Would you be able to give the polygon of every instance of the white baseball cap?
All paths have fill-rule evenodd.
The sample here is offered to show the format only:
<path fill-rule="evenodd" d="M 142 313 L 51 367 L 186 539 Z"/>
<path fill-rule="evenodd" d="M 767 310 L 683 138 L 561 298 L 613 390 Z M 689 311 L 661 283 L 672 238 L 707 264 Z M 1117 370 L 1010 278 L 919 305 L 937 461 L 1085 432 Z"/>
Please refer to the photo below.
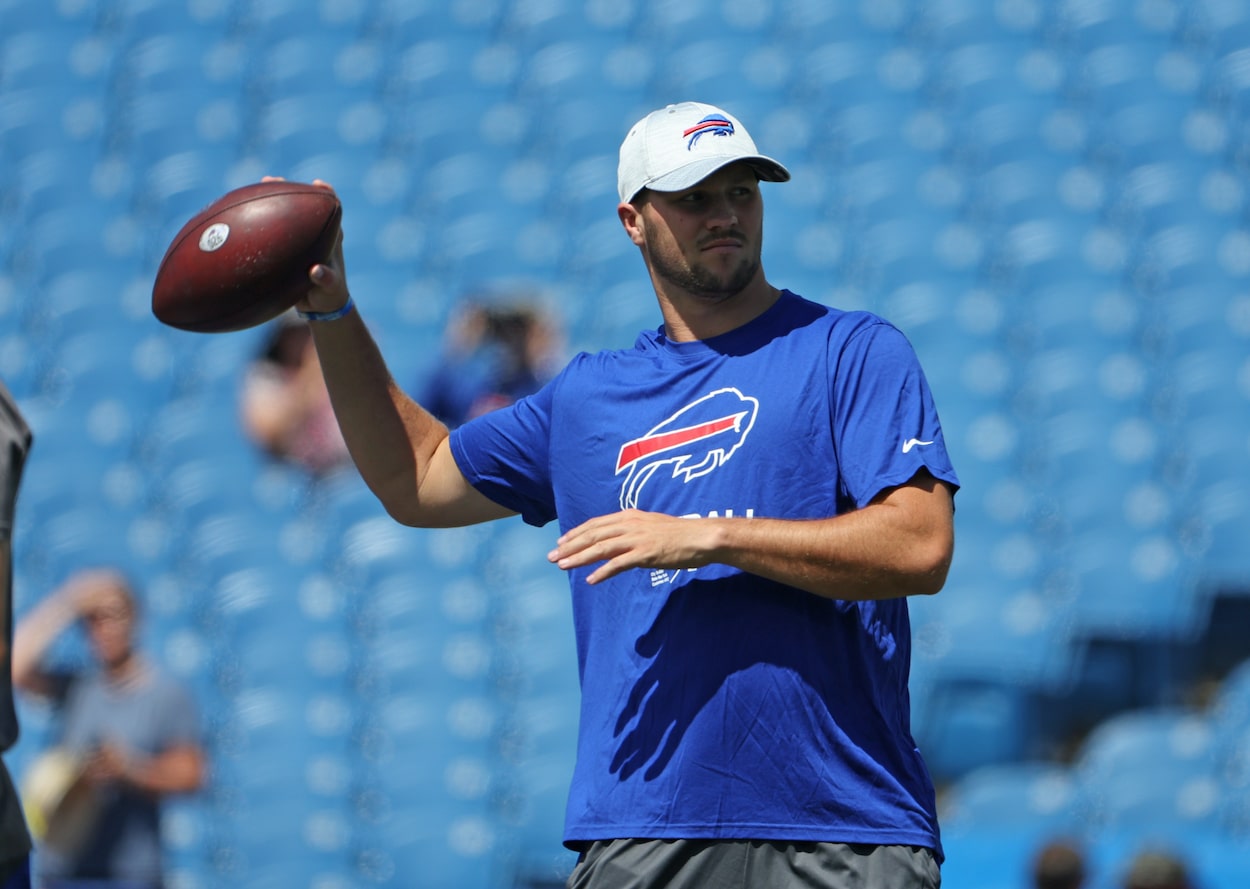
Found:
<path fill-rule="evenodd" d="M 629 202 L 644 188 L 660 191 L 680 191 L 693 186 L 725 165 L 745 160 L 753 167 L 761 180 L 783 182 L 790 179 L 790 172 L 777 161 L 759 153 L 753 140 L 739 121 L 721 109 L 704 103 L 684 102 L 653 111 L 633 126 L 621 144 L 618 172 L 618 191 L 622 202 Z"/>

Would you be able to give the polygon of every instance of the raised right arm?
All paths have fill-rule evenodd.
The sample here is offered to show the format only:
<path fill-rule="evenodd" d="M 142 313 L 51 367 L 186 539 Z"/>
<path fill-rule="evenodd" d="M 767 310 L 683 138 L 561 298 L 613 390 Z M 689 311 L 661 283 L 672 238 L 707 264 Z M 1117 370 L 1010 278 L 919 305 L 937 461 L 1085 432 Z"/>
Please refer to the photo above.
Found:
<path fill-rule="evenodd" d="M 94 590 L 114 576 L 109 572 L 102 570 L 86 570 L 72 576 L 33 608 L 14 628 L 11 666 L 13 687 L 35 695 L 47 696 L 53 693 L 52 677 L 46 672 L 42 663 L 45 655 L 56 639 L 79 619 L 90 602 Z"/>
<path fill-rule="evenodd" d="M 450 453 L 448 428 L 413 400 L 395 383 L 373 338 L 357 310 L 334 320 L 309 322 L 336 417 L 358 472 L 392 517 L 407 526 L 446 527 L 466 525 L 505 517 L 514 514 L 478 492 L 465 479 Z M 297 305 L 300 310 L 325 313 L 339 309 L 349 300 L 341 237 L 328 261 L 310 270 L 311 287 L 308 296 Z"/>

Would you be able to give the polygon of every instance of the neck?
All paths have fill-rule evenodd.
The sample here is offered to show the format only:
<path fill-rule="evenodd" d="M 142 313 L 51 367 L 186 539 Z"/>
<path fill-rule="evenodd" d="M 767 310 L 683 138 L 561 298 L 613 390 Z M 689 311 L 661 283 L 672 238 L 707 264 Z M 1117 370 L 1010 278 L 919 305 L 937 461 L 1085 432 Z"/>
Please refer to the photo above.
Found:
<path fill-rule="evenodd" d="M 111 684 L 120 685 L 126 685 L 131 684 L 141 679 L 145 672 L 145 664 L 137 653 L 131 652 L 121 659 L 104 667 L 105 675 Z"/>
<path fill-rule="evenodd" d="M 656 291 L 664 321 L 666 338 L 675 342 L 706 340 L 734 330 L 754 320 L 772 307 L 779 298 L 781 291 L 769 284 L 761 275 L 757 281 L 735 294 L 711 298 L 682 291 L 675 292 L 657 285 Z"/>

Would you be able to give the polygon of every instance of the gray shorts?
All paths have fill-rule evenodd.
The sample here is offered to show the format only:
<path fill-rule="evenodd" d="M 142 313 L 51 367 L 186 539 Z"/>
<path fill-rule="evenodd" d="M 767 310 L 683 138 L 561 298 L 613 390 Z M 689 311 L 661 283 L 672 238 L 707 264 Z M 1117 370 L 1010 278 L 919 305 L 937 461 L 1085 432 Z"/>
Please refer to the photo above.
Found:
<path fill-rule="evenodd" d="M 568 889 L 788 889 L 939 889 L 942 880 L 934 850 L 916 846 L 847 844 L 827 842 L 795 843 L 742 840 L 620 840 L 593 842 L 581 855 L 566 885 Z"/>

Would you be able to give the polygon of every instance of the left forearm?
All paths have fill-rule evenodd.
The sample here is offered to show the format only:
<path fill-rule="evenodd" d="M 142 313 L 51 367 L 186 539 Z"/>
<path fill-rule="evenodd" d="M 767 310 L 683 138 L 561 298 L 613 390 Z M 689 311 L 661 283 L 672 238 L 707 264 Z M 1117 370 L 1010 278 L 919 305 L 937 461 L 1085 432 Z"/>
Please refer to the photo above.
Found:
<path fill-rule="evenodd" d="M 942 535 L 895 520 L 899 517 L 883 514 L 893 507 L 877 505 L 832 519 L 805 521 L 765 519 L 715 519 L 718 544 L 710 561 L 720 562 L 828 598 L 851 600 L 884 599 L 937 593 L 943 585 L 949 563 L 949 549 Z"/>
<path fill-rule="evenodd" d="M 547 558 L 565 570 L 596 565 L 586 579 L 591 585 L 631 569 L 684 569 L 720 562 L 824 597 L 840 599 L 880 599 L 936 593 L 943 586 L 953 551 L 953 510 L 951 488 L 922 472 L 905 485 L 888 490 L 861 509 L 831 518 L 804 520 L 757 518 L 683 518 L 631 509 L 594 518 L 563 534 Z"/>

